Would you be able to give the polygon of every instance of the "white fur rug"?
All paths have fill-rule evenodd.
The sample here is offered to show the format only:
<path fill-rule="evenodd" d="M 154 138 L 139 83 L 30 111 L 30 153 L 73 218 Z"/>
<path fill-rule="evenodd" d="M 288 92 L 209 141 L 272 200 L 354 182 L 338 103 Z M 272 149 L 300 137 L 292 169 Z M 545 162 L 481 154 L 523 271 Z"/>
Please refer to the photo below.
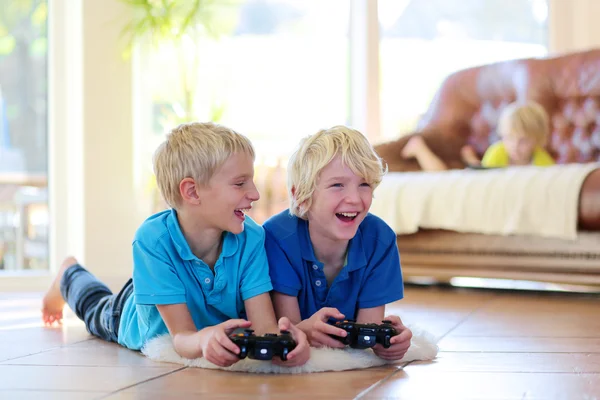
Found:
<path fill-rule="evenodd" d="M 409 325 L 413 335 L 410 347 L 402 360 L 393 362 L 384 360 L 376 356 L 370 349 L 364 350 L 351 349 L 311 348 L 311 357 L 305 365 L 297 367 L 284 367 L 272 364 L 271 362 L 255 360 L 246 358 L 229 367 L 224 368 L 214 365 L 203 358 L 195 359 L 186 359 L 178 355 L 173 348 L 170 336 L 166 335 L 150 340 L 142 350 L 143 354 L 155 361 L 177 363 L 192 367 L 215 369 L 220 369 L 239 372 L 292 374 L 359 369 L 395 363 L 402 363 L 417 360 L 430 360 L 435 358 L 438 352 L 438 347 L 434 336 L 418 327 Z"/>

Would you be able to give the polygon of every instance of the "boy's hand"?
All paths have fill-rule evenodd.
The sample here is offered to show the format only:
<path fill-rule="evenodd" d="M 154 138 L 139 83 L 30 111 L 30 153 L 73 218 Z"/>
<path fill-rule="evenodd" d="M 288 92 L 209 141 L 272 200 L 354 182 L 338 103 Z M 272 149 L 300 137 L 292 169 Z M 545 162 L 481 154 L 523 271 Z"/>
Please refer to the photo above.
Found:
<path fill-rule="evenodd" d="M 380 344 L 376 344 L 373 348 L 374 353 L 381 358 L 388 360 L 398 360 L 402 359 L 410 347 L 412 335 L 410 329 L 403 325 L 402 320 L 397 316 L 393 315 L 385 317 L 385 320 L 391 321 L 394 328 L 398 333 L 398 335 L 392 337 L 390 341 L 391 345 L 390 347 L 386 349 Z"/>
<path fill-rule="evenodd" d="M 214 364 L 223 367 L 228 367 L 240 360 L 238 356 L 240 351 L 239 347 L 230 340 L 229 336 L 235 329 L 242 328 L 249 328 L 252 322 L 241 319 L 231 319 L 220 324 L 202 329 L 198 333 L 199 344 L 201 348 L 203 357 Z"/>
<path fill-rule="evenodd" d="M 279 329 L 289 331 L 296 343 L 295 349 L 287 355 L 287 361 L 282 361 L 279 357 L 275 357 L 271 360 L 274 364 L 288 367 L 304 365 L 308 360 L 310 356 L 310 346 L 305 333 L 289 321 L 288 317 L 282 317 L 278 323 Z"/>
<path fill-rule="evenodd" d="M 348 334 L 346 331 L 329 324 L 327 322 L 330 318 L 343 319 L 344 315 L 335 308 L 324 307 L 311 316 L 310 318 L 299 323 L 298 326 L 306 335 L 311 345 L 315 347 L 321 347 L 325 346 L 335 348 L 343 348 L 346 346 L 343 343 L 328 335 L 334 335 L 344 337 Z"/>

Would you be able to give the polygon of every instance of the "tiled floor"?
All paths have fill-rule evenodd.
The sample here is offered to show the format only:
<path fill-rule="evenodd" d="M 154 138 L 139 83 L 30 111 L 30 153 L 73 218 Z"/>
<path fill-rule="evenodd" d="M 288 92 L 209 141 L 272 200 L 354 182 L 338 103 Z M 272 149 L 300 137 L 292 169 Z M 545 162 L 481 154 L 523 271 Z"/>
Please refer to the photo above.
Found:
<path fill-rule="evenodd" d="M 182 367 L 178 365 L 155 363 L 136 353 L 90 337 L 79 321 L 69 318 L 62 328 L 43 328 L 39 321 L 39 293 L 0 294 L 0 399 L 146 399 L 205 398 L 364 399 L 600 399 L 600 295 L 585 295 L 408 287 L 405 300 L 393 305 L 389 311 L 399 313 L 406 323 L 418 325 L 439 337 L 440 353 L 435 361 L 354 371 L 295 375 L 256 375 Z"/>

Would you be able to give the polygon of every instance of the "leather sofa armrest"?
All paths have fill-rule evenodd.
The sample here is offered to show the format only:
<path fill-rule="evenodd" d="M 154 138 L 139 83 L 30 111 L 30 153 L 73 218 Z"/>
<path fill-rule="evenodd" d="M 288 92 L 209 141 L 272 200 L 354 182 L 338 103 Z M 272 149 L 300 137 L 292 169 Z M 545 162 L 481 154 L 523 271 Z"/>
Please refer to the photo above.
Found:
<path fill-rule="evenodd" d="M 418 171 L 421 169 L 415 159 L 406 159 L 401 156 L 401 151 L 411 137 L 419 133 L 414 133 L 403 137 L 396 140 L 383 143 L 374 146 L 375 150 L 387 165 L 390 172 Z"/>
<path fill-rule="evenodd" d="M 583 182 L 579 199 L 579 217 L 578 221 L 580 229 L 596 231 L 600 231 L 600 169 L 596 169 L 589 174 Z"/>
<path fill-rule="evenodd" d="M 450 169 L 461 169 L 466 166 L 460 156 L 460 150 L 466 143 L 466 138 L 464 134 L 460 134 L 464 131 L 461 126 L 450 126 L 443 128 L 438 127 L 427 129 L 404 136 L 396 140 L 375 145 L 374 147 L 379 156 L 387 163 L 390 172 L 411 171 L 419 171 L 421 169 L 418 163 L 415 159 L 406 159 L 402 157 L 401 152 L 403 148 L 411 137 L 421 135 L 428 146 L 447 166 Z"/>

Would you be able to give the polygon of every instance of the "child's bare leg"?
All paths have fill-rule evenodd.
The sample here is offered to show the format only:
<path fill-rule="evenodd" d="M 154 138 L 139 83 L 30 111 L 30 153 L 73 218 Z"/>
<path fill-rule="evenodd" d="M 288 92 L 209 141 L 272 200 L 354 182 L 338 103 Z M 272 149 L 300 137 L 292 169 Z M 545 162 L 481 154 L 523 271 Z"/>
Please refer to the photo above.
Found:
<path fill-rule="evenodd" d="M 63 316 L 63 310 L 65 302 L 60 290 L 60 282 L 67 268 L 78 263 L 76 259 L 72 257 L 68 257 L 63 262 L 53 282 L 43 298 L 42 311 L 42 317 L 44 324 L 51 325 L 55 322 L 61 323 Z"/>
<path fill-rule="evenodd" d="M 468 165 L 480 165 L 481 162 L 478 157 L 473 147 L 469 145 L 466 145 L 461 148 L 461 157 L 463 161 L 464 162 Z"/>
<path fill-rule="evenodd" d="M 425 171 L 441 171 L 449 169 L 444 162 L 434 153 L 431 150 L 427 145 L 421 136 L 417 135 L 410 138 L 402 150 L 401 155 L 405 158 L 415 158 L 424 172 Z"/>

